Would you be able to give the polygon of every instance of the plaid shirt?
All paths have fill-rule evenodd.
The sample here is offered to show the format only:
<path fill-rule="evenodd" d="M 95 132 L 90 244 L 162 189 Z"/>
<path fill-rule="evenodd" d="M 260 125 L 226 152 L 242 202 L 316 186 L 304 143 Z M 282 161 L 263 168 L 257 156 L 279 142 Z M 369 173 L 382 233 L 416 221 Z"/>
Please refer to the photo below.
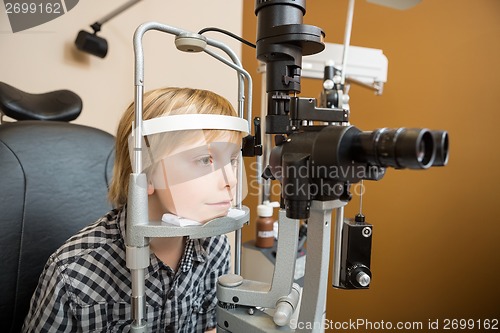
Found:
<path fill-rule="evenodd" d="M 131 279 L 129 270 L 126 268 L 124 236 L 126 209 L 112 211 L 95 223 L 87 227 L 71 238 L 49 258 L 31 301 L 31 306 L 23 327 L 23 332 L 129 332 L 131 322 Z M 162 262 L 152 253 L 150 259 L 150 265 L 145 272 L 147 332 L 180 332 L 187 333 L 202 332 L 216 326 L 215 316 L 216 300 L 216 283 L 219 276 L 228 273 L 230 251 L 227 237 L 223 235 L 204 239 L 188 239 L 179 267 L 176 272 Z"/>

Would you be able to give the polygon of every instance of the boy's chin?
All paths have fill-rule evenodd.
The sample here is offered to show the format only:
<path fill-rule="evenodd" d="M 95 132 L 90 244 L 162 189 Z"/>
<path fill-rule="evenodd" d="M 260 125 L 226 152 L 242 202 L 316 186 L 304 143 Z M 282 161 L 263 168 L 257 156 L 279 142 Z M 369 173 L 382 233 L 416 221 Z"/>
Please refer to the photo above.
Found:
<path fill-rule="evenodd" d="M 200 219 L 203 224 L 208 222 L 214 219 L 227 216 L 228 212 L 229 211 L 227 211 L 216 214 L 212 214 L 202 217 L 202 219 Z"/>

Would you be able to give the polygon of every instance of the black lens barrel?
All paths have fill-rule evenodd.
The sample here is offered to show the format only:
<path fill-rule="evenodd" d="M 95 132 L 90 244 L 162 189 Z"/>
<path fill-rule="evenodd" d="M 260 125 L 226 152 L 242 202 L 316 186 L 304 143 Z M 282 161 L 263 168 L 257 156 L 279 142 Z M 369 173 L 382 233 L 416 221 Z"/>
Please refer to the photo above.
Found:
<path fill-rule="evenodd" d="M 433 137 L 434 141 L 435 151 L 435 157 L 432 166 L 444 166 L 448 163 L 449 153 L 449 137 L 447 132 L 442 130 L 432 130 L 431 133 Z"/>
<path fill-rule="evenodd" d="M 355 158 L 360 161 L 383 167 L 391 167 L 401 169 L 405 168 L 414 169 L 426 169 L 434 165 L 436 157 L 436 151 L 440 151 L 439 161 L 442 165 L 446 164 L 447 158 L 447 147 L 444 147 L 444 142 L 447 141 L 447 133 L 443 131 L 429 131 L 428 129 L 408 128 L 399 128 L 395 129 L 383 128 L 368 132 L 363 132 L 359 133 L 355 151 Z"/>

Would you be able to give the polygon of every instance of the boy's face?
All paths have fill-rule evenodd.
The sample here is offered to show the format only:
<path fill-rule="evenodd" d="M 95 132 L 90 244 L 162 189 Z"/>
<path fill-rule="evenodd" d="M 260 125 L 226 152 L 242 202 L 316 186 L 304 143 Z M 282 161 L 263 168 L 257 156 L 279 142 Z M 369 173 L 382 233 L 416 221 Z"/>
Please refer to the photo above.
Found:
<path fill-rule="evenodd" d="M 171 213 L 181 217 L 201 222 L 205 222 L 214 218 L 225 216 L 229 208 L 234 205 L 234 199 L 237 181 L 237 166 L 240 149 L 239 144 L 229 142 L 229 135 L 223 137 L 219 137 L 216 142 L 207 143 L 202 137 L 194 142 L 183 145 L 169 154 L 160 161 L 153 172 L 151 181 L 161 206 L 163 213 Z"/>

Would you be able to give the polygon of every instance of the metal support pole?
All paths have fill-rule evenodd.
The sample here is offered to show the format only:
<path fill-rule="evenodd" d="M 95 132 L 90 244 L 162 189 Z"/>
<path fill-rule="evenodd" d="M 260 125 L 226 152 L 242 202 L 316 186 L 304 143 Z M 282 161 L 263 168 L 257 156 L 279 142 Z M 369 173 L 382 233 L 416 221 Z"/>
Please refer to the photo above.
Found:
<path fill-rule="evenodd" d="M 186 31 L 173 27 L 154 22 L 147 22 L 137 28 L 134 35 L 135 69 L 135 76 L 134 80 L 136 89 L 135 96 L 135 122 L 132 130 L 134 146 L 132 166 L 134 171 L 130 176 L 129 184 L 126 247 L 126 263 L 131 272 L 132 286 L 132 296 L 131 300 L 132 312 L 132 320 L 131 331 L 137 333 L 146 332 L 145 270 L 149 265 L 150 250 L 149 245 L 149 238 L 141 235 L 144 231 L 144 227 L 149 227 L 147 184 L 146 175 L 142 173 L 143 134 L 142 130 L 143 120 L 144 67 L 144 54 L 142 46 L 142 39 L 145 33 L 150 30 L 157 30 L 177 36 L 184 34 L 192 34 Z M 243 75 L 247 78 L 249 84 L 248 89 L 248 107 L 247 114 L 249 123 L 251 119 L 251 98 L 252 92 L 251 77 L 243 68 L 235 53 L 224 44 L 198 35 L 197 38 L 206 40 L 207 44 L 223 50 L 232 59 L 234 63 L 228 61 L 215 54 L 211 53 L 216 58 L 232 68 L 238 70 L 239 86 L 239 106 L 242 106 L 243 96 L 241 84 Z M 238 263 L 236 268 L 239 272 L 239 252 L 241 252 L 241 234 L 237 234 L 237 241 Z M 241 185 L 237 191 L 237 197 L 241 199 Z M 239 116 L 243 118 L 243 110 L 239 107 Z M 167 232 L 165 237 L 172 237 L 173 233 Z M 241 184 L 242 172 L 238 172 Z M 210 51 L 204 49 L 209 55 Z"/>
<path fill-rule="evenodd" d="M 329 255 L 330 251 L 331 217 L 333 209 L 341 209 L 346 203 L 338 200 L 321 202 L 319 201 L 313 201 L 311 207 L 311 214 L 308 223 L 308 231 L 307 256 L 304 283 L 298 323 L 309 323 L 312 329 L 298 329 L 296 333 L 320 333 L 324 332 L 324 324 L 326 308 L 327 283 L 328 279 Z"/>
<path fill-rule="evenodd" d="M 333 283 L 332 281 L 333 286 L 339 286 L 340 284 L 341 257 L 342 247 L 342 238 L 343 230 L 344 222 L 343 224 L 344 216 L 344 206 L 336 209 L 335 223 L 334 244 L 334 251 L 332 267 L 333 267 L 332 277 Z"/>

